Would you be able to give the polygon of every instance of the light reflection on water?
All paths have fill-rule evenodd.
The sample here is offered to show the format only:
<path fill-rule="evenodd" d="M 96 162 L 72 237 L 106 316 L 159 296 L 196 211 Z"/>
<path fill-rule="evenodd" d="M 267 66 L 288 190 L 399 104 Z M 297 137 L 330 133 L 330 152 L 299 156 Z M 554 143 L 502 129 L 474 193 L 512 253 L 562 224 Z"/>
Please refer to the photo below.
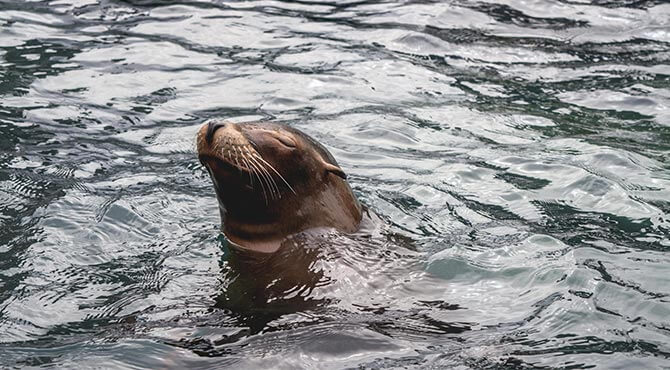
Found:
<path fill-rule="evenodd" d="M 149 1 L 102 2 L 88 1 L 0 2 L 0 363 L 7 366 L 116 367 L 386 367 L 469 366 L 657 367 L 669 364 L 670 154 L 669 104 L 670 6 L 661 2 L 540 2 L 286 2 L 282 1 L 153 3 Z M 326 145 L 346 170 L 355 192 L 372 213 L 371 226 L 357 235 L 331 235 L 313 248 L 288 251 L 262 263 L 243 260 L 230 251 L 219 232 L 219 214 L 211 183 L 194 154 L 194 133 L 200 123 L 211 116 L 236 120 L 276 120 L 298 127 Z"/>

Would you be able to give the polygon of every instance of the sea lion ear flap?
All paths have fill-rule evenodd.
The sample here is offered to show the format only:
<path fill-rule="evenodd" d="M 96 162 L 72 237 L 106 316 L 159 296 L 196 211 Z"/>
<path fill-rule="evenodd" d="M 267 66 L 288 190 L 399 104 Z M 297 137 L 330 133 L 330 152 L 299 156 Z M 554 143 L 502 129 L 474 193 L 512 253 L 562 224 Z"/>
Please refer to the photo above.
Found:
<path fill-rule="evenodd" d="M 341 168 L 335 165 L 330 163 L 324 162 L 324 166 L 327 172 L 333 173 L 335 175 L 345 180 L 347 179 L 347 176 Z"/>

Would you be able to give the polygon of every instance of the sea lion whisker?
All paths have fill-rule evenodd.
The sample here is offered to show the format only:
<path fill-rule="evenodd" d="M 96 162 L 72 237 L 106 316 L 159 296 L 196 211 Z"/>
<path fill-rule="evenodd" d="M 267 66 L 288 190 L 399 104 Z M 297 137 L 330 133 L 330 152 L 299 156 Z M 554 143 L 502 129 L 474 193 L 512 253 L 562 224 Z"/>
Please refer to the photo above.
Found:
<path fill-rule="evenodd" d="M 238 159 L 238 155 L 237 148 L 234 147 L 235 161 L 235 162 L 237 166 L 237 167 L 241 169 L 242 168 L 240 164 Z"/>
<path fill-rule="evenodd" d="M 241 170 L 248 169 L 248 166 L 245 165 L 243 153 L 240 152 L 237 147 L 235 147 L 236 163 L 238 164 L 238 168 Z"/>
<path fill-rule="evenodd" d="M 268 187 L 271 191 L 272 198 L 281 197 L 281 195 L 277 186 L 269 172 L 264 168 L 264 166 L 255 159 L 253 153 L 248 150 L 247 149 L 246 154 L 248 154 L 248 158 L 256 164 L 259 171 L 267 181 Z"/>
<path fill-rule="evenodd" d="M 267 184 L 272 199 L 281 198 L 281 194 L 270 174 L 258 161 L 254 159 L 254 153 L 248 149 L 244 153 L 251 163 L 255 165 L 256 170 L 258 174 L 260 174 Z"/>
<path fill-rule="evenodd" d="M 242 158 L 242 162 L 249 171 L 248 172 L 250 182 L 250 186 L 253 191 L 254 187 L 253 184 L 252 169 L 245 155 L 243 153 Z"/>
<path fill-rule="evenodd" d="M 259 175 L 258 170 L 256 166 L 250 159 L 251 158 L 244 158 L 246 159 L 244 160 L 249 159 L 248 164 L 249 164 L 252 171 L 251 172 L 256 176 L 261 187 L 266 204 L 267 206 L 268 202 L 267 193 L 265 188 L 265 184 Z"/>
<path fill-rule="evenodd" d="M 247 165 L 244 162 L 244 154 L 240 148 L 236 146 L 232 146 L 235 154 L 235 161 L 237 165 L 237 166 L 240 170 L 244 170 L 245 168 L 241 165 Z M 240 164 L 240 159 L 242 163 L 243 164 Z M 246 169 L 248 169 L 248 165 L 247 167 Z"/>
<path fill-rule="evenodd" d="M 252 174 L 256 176 L 256 179 L 257 177 L 260 183 L 261 181 L 259 175 L 258 177 L 257 169 L 251 161 L 250 154 L 249 150 L 245 147 L 244 151 L 242 151 L 242 156 L 243 160 L 249 169 Z M 253 186 L 252 184 L 252 188 L 253 190 Z"/>
<path fill-rule="evenodd" d="M 263 169 L 260 164 L 251 157 L 247 157 L 250 161 L 250 162 L 254 167 L 258 176 L 260 182 L 262 180 L 263 187 L 265 190 L 265 184 L 267 184 L 267 189 L 270 194 L 271 198 L 275 199 L 274 198 L 274 190 L 272 187 L 267 175 L 263 170 Z M 267 196 L 266 198 L 266 204 L 267 202 Z"/>
<path fill-rule="evenodd" d="M 266 175 L 262 172 L 259 164 L 255 162 L 252 158 L 248 158 L 250 164 L 251 164 L 258 179 L 261 184 L 264 193 L 264 197 L 266 201 L 266 205 L 268 203 L 268 199 L 267 194 L 269 192 L 272 199 L 274 196 L 271 187 Z M 267 184 L 267 189 L 266 187 Z"/>
<path fill-rule="evenodd" d="M 297 195 L 296 191 L 295 191 L 283 176 L 271 165 L 266 161 L 259 155 L 257 153 L 257 157 L 262 161 L 278 176 L 295 195 Z"/>
<path fill-rule="evenodd" d="M 257 155 L 253 155 L 249 158 L 257 164 L 261 171 L 265 176 L 265 177 L 268 181 L 268 186 L 270 187 L 272 196 L 273 196 L 273 199 L 282 197 L 281 196 L 281 195 L 275 181 L 274 180 L 271 175 L 260 162 L 257 161 L 258 156 Z"/>
<path fill-rule="evenodd" d="M 277 190 L 277 191 L 280 195 L 279 196 L 281 199 L 281 192 L 280 192 L 277 184 L 272 175 L 272 174 L 269 173 L 269 171 L 267 171 L 267 169 L 269 165 L 267 162 L 263 161 L 264 169 L 268 174 L 272 180 L 272 181 L 274 185 Z"/>
<path fill-rule="evenodd" d="M 278 198 L 281 198 L 282 196 L 278 186 L 274 178 L 270 172 L 268 171 L 267 170 L 267 166 L 264 166 L 263 168 L 266 173 L 267 173 L 269 178 L 270 178 L 278 196 Z"/>
<path fill-rule="evenodd" d="M 265 171 L 267 172 L 270 179 L 276 191 L 278 198 L 280 198 L 282 197 L 282 193 L 281 193 L 277 184 L 274 178 L 271 173 L 268 172 L 266 168 Z"/>

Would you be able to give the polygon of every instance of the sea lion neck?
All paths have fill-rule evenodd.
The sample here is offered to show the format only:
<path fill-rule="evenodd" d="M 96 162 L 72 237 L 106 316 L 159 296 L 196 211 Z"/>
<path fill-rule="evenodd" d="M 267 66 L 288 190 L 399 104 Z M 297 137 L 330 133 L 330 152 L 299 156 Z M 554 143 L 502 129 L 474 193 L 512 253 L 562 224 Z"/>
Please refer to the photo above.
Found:
<path fill-rule="evenodd" d="M 291 208 L 295 205 L 296 197 L 287 195 L 280 199 L 267 199 L 263 196 L 252 192 L 237 193 L 231 192 L 226 193 L 225 189 L 219 197 L 220 207 L 223 213 L 222 216 L 227 220 L 235 220 L 239 223 L 244 223 L 248 225 L 260 225 L 274 224 L 282 220 L 285 216 L 286 212 L 297 212 Z"/>
<path fill-rule="evenodd" d="M 257 213 L 252 214 L 248 212 L 249 208 L 239 213 L 228 207 L 222 217 L 224 221 L 224 232 L 230 239 L 259 241 L 271 239 L 281 240 L 287 237 L 308 229 L 322 227 L 334 227 L 342 231 L 355 232 L 358 228 L 362 215 L 361 206 L 349 188 L 343 188 L 341 183 L 347 183 L 338 178 L 329 184 L 324 184 L 321 191 L 304 194 L 294 195 L 283 201 L 279 201 L 263 208 L 257 209 Z"/>

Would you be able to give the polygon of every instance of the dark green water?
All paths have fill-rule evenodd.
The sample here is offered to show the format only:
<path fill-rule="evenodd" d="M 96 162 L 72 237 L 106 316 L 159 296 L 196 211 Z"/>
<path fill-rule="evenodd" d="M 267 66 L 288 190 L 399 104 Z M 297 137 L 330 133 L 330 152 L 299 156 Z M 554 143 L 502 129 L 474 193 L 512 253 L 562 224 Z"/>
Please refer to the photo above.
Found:
<path fill-rule="evenodd" d="M 499 368 L 544 366 L 574 368 L 670 368 L 670 6 L 662 1 L 362 1 L 338 2 L 302 1 L 198 2 L 57 0 L 53 1 L 0 1 L 0 367 L 119 368 L 350 368 Z M 356 236 L 332 235 L 321 247 L 279 257 L 259 270 L 241 268 L 219 233 L 219 216 L 213 189 L 194 152 L 194 132 L 209 117 L 276 120 L 298 127 L 326 145 L 344 168 L 357 195 L 381 219 L 372 230 Z"/>

